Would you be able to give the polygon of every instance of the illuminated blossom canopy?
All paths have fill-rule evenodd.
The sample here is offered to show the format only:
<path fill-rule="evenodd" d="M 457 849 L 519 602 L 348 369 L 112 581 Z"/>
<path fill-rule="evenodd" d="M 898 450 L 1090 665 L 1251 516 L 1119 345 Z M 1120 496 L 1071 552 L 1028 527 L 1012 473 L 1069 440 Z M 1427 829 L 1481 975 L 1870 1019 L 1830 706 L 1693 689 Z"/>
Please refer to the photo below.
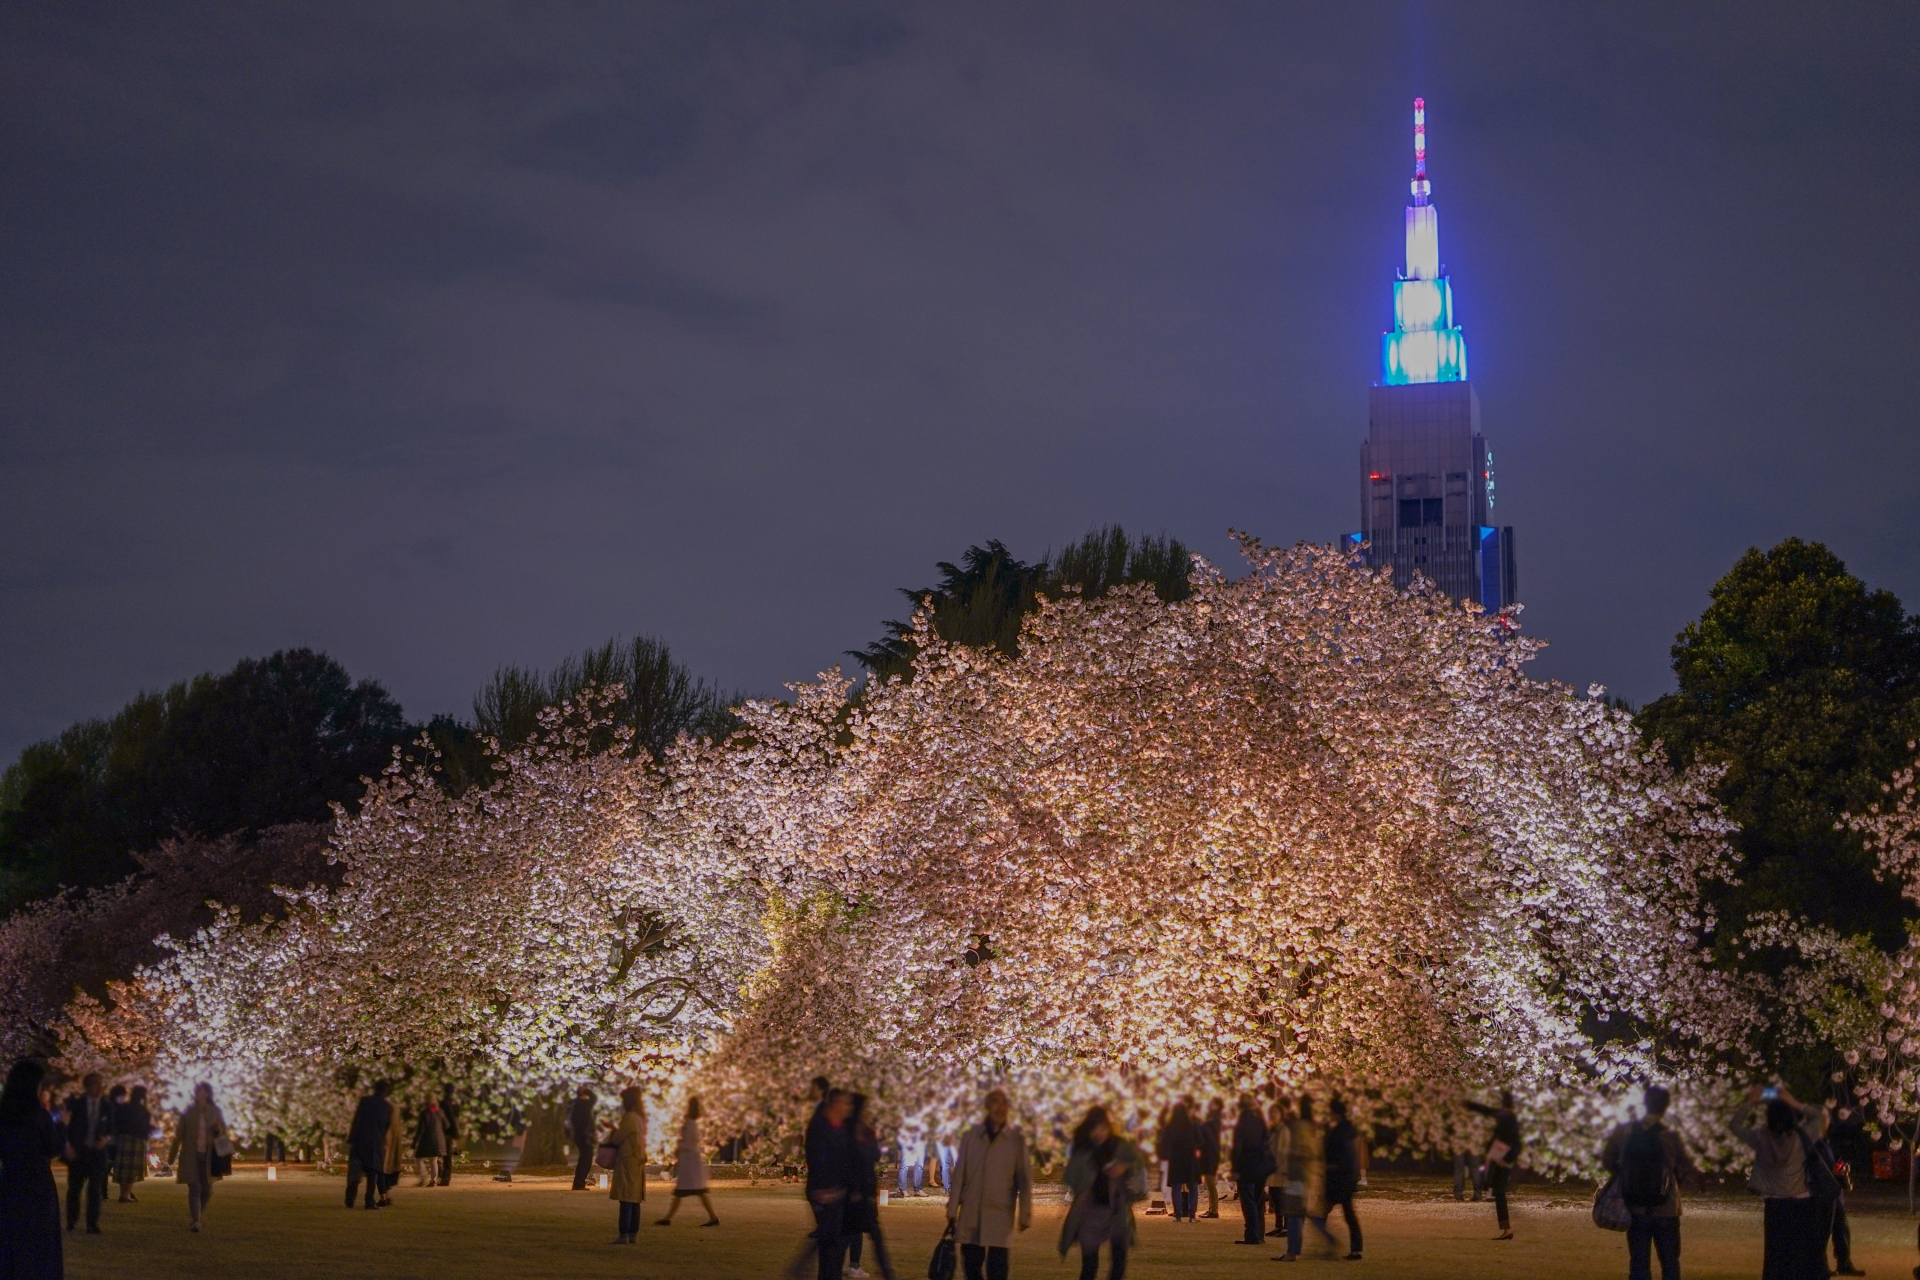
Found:
<path fill-rule="evenodd" d="M 286 921 L 250 926 L 230 917 L 183 946 L 162 974 L 179 1063 L 223 1061 L 236 1089 L 263 1097 L 318 1080 L 343 1098 L 344 1072 L 437 1074 L 531 1092 L 645 1069 L 672 1094 L 701 1088 L 722 1132 L 783 1133 L 807 1078 L 819 1073 L 868 1086 L 889 1116 L 947 1117 L 989 1080 L 1013 1081 L 1027 1113 L 1043 1123 L 1083 1101 L 1278 1084 L 1346 1094 L 1411 1150 L 1447 1149 L 1463 1091 L 1514 1087 L 1540 1134 L 1536 1166 L 1571 1170 L 1591 1163 L 1594 1117 L 1637 1078 L 1715 1080 L 1711 1065 L 1741 1054 L 1753 1015 L 1748 993 L 1705 963 L 1700 882 L 1727 873 L 1726 821 L 1697 779 L 1675 775 L 1617 709 L 1523 674 L 1537 647 L 1502 616 L 1354 568 L 1330 548 L 1267 549 L 1248 539 L 1249 572 L 1233 582 L 1196 557 L 1191 596 L 1165 604 L 1146 586 L 1042 603 L 1022 629 L 1018 657 L 946 642 L 919 620 L 913 674 L 854 693 L 836 672 L 784 702 L 750 702 L 726 743 L 681 740 L 661 758 L 588 748 L 593 707 L 564 707 L 545 741 L 504 757 L 501 783 L 457 798 L 396 766 L 339 825 L 340 889 L 296 891 Z"/>

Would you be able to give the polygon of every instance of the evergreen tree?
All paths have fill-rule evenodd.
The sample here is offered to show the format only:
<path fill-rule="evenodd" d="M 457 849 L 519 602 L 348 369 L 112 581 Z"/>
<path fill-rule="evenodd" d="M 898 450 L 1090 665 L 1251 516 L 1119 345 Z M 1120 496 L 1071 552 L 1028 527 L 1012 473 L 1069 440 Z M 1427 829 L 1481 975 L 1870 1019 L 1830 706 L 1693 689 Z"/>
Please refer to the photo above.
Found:
<path fill-rule="evenodd" d="M 1920 628 L 1890 591 L 1869 591 L 1826 546 L 1791 538 L 1766 552 L 1751 548 L 1713 589 L 1707 611 L 1680 634 L 1672 650 L 1678 690 L 1644 707 L 1637 720 L 1645 738 L 1661 740 L 1675 763 L 1707 762 L 1725 767 L 1717 794 L 1741 829 L 1734 841 L 1742 857 L 1741 884 L 1720 891 L 1723 938 L 1758 912 L 1783 909 L 1850 935 L 1868 934 L 1884 948 L 1904 944 L 1900 888 L 1880 880 L 1858 834 L 1836 828 L 1842 812 L 1863 813 L 1891 772 L 1911 757 L 1906 744 L 1920 732 Z"/>

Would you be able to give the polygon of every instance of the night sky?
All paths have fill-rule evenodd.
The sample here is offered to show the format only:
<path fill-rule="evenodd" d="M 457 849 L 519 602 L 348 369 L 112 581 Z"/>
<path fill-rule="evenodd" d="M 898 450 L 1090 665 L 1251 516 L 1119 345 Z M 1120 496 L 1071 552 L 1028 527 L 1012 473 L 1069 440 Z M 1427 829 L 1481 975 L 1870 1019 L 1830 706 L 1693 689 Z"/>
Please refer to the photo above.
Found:
<path fill-rule="evenodd" d="M 174 680 L 285 646 L 315 646 L 387 685 L 413 716 L 464 711 L 498 663 L 546 664 L 614 634 L 657 633 L 702 676 L 760 695 L 842 660 L 967 544 L 997 537 L 1030 559 L 1104 521 L 1172 533 L 1233 570 L 1232 526 L 1278 541 L 1329 540 L 1357 525 L 1358 455 L 1399 253 L 1414 95 L 1427 98 L 1433 196 L 1498 474 L 1498 519 L 1516 525 L 1526 629 L 1553 641 L 1535 672 L 1647 700 L 1669 688 L 1668 645 L 1741 551 L 1795 534 L 1828 542 L 1856 573 L 1920 608 L 1920 4 L 1045 5 L 96 5 L 12 2 L 0 27 L 0 755 Z"/>

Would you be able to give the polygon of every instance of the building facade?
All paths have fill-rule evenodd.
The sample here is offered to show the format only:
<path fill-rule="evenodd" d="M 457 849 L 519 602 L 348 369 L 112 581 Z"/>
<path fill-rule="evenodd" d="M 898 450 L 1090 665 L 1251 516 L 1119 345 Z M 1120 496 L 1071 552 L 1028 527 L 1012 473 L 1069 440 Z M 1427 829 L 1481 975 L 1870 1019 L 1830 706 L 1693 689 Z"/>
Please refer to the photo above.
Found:
<path fill-rule="evenodd" d="M 1439 259 L 1437 221 L 1425 168 L 1424 101 L 1415 99 L 1415 175 L 1405 221 L 1406 268 L 1394 285 L 1394 329 L 1382 336 L 1382 378 L 1369 391 L 1369 438 L 1360 451 L 1361 529 L 1347 536 L 1350 545 L 1373 567 L 1391 566 L 1396 587 L 1404 589 L 1418 573 L 1456 599 L 1477 601 L 1494 612 L 1517 600 L 1517 565 L 1512 527 L 1497 525 L 1493 453 L 1481 428 L 1479 399 L 1469 379 L 1465 336 L 1455 322 L 1452 291 Z"/>

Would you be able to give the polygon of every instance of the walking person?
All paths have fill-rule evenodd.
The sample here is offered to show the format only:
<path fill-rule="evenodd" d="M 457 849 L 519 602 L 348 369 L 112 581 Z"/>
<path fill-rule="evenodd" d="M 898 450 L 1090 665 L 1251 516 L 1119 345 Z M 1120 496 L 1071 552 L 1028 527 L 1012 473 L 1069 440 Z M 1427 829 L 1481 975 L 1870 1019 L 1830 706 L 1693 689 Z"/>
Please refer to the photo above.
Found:
<path fill-rule="evenodd" d="M 847 1246 L 845 1242 L 847 1206 L 857 1176 L 850 1124 L 852 1097 L 845 1089 L 829 1088 L 810 1122 L 806 1137 L 806 1195 L 816 1223 L 811 1245 L 819 1280 L 840 1280 Z M 805 1248 L 788 1273 L 803 1264 L 808 1252 Z"/>
<path fill-rule="evenodd" d="M 204 1209 L 210 1198 L 215 1179 L 226 1176 L 234 1146 L 224 1118 L 215 1103 L 211 1084 L 203 1082 L 195 1086 L 192 1104 L 178 1119 L 168 1159 L 176 1171 L 176 1181 L 187 1186 L 191 1232 L 201 1232 Z"/>
<path fill-rule="evenodd" d="M 66 1103 L 66 1161 L 69 1169 L 66 1203 L 66 1227 L 70 1233 L 78 1227 L 84 1197 L 86 1233 L 99 1235 L 101 1210 L 109 1169 L 107 1149 L 112 1137 L 113 1119 L 102 1076 L 97 1072 L 89 1072 L 83 1079 L 83 1091 L 70 1097 Z"/>
<path fill-rule="evenodd" d="M 567 1120 L 568 1136 L 574 1148 L 576 1157 L 572 1191 L 586 1190 L 593 1165 L 595 1147 L 594 1138 L 596 1127 L 594 1121 L 595 1098 L 591 1085 L 581 1083 L 569 1107 Z"/>
<path fill-rule="evenodd" d="M 434 1186 L 437 1181 L 441 1162 L 447 1154 L 446 1128 L 443 1114 L 437 1102 L 429 1098 L 416 1125 L 413 1142 L 413 1152 L 416 1163 L 416 1187 Z"/>
<path fill-rule="evenodd" d="M 148 1091 L 145 1085 L 134 1087 L 127 1101 L 116 1109 L 114 1116 L 115 1139 L 113 1177 L 119 1186 L 119 1202 L 137 1202 L 132 1186 L 147 1177 L 147 1163 L 152 1126 L 151 1114 L 146 1104 Z"/>
<path fill-rule="evenodd" d="M 1009 1250 L 1014 1231 L 1030 1229 L 1032 1217 L 1032 1175 L 1026 1135 L 1010 1120 L 1010 1102 L 1005 1091 L 996 1087 L 985 1096 L 986 1119 L 968 1129 L 960 1140 L 946 1211 L 960 1245 L 967 1280 L 1008 1280 Z"/>
<path fill-rule="evenodd" d="M 1109 1248 L 1109 1280 L 1124 1280 L 1128 1256 L 1136 1235 L 1132 1206 L 1147 1195 L 1145 1162 L 1141 1152 L 1131 1141 L 1115 1131 L 1106 1108 L 1093 1106 L 1074 1131 L 1068 1146 L 1068 1159 L 1064 1179 L 1072 1199 L 1057 1246 L 1062 1259 L 1075 1244 L 1081 1251 L 1081 1280 L 1095 1280 L 1102 1244 Z"/>
<path fill-rule="evenodd" d="M 1200 1170 L 1207 1197 L 1207 1210 L 1199 1216 L 1210 1219 L 1218 1219 L 1218 1176 L 1222 1155 L 1222 1128 L 1224 1121 L 1224 1102 L 1216 1096 L 1210 1103 L 1205 1117 L 1200 1126 L 1201 1151 Z"/>
<path fill-rule="evenodd" d="M 1808 1167 L 1814 1146 L 1826 1132 L 1827 1116 L 1824 1107 L 1803 1105 L 1784 1087 L 1751 1087 L 1729 1123 L 1732 1134 L 1756 1153 L 1749 1187 L 1764 1198 L 1764 1245 L 1763 1280 L 1826 1280 L 1825 1246 L 1827 1205 L 1820 1203 Z M 1764 1122 L 1752 1124 L 1753 1108 L 1764 1105 Z"/>
<path fill-rule="evenodd" d="M 1326 1201 L 1325 1217 L 1330 1220 L 1334 1207 L 1340 1207 L 1349 1233 L 1347 1260 L 1362 1260 L 1362 1232 L 1353 1204 L 1361 1179 L 1361 1137 L 1349 1118 L 1347 1104 L 1337 1096 L 1328 1103 L 1333 1123 L 1324 1137 Z"/>
<path fill-rule="evenodd" d="M 708 1227 L 718 1226 L 719 1220 L 709 1197 L 708 1170 L 704 1157 L 699 1125 L 702 1112 L 699 1097 L 691 1097 L 688 1102 L 676 1149 L 675 1185 L 667 1214 L 656 1223 L 662 1226 L 669 1225 L 682 1200 L 690 1196 L 697 1196 L 709 1219 L 701 1225 Z"/>
<path fill-rule="evenodd" d="M 66 1145 L 54 1119 L 41 1104 L 40 1092 L 47 1069 L 38 1059 L 22 1058 L 12 1065 L 0 1094 L 0 1275 L 13 1280 L 61 1280 L 64 1270 L 60 1196 L 50 1164 L 61 1155 Z"/>
<path fill-rule="evenodd" d="M 1324 1135 L 1314 1116 L 1314 1106 L 1311 1096 L 1301 1095 L 1290 1125 L 1286 1189 L 1284 1199 L 1287 1216 L 1288 1252 L 1275 1260 L 1295 1262 L 1301 1257 L 1305 1224 L 1311 1222 L 1332 1252 L 1333 1239 L 1326 1229 Z"/>
<path fill-rule="evenodd" d="M 1263 1245 L 1265 1237 L 1265 1180 L 1272 1171 L 1272 1156 L 1266 1122 L 1252 1093 L 1242 1093 L 1233 1130 L 1231 1165 L 1236 1182 L 1244 1221 L 1244 1235 L 1236 1244 Z"/>
<path fill-rule="evenodd" d="M 1602 1167 L 1618 1183 L 1630 1216 L 1627 1237 L 1630 1280 L 1651 1280 L 1650 1254 L 1658 1254 L 1662 1280 L 1680 1280 L 1680 1188 L 1682 1181 L 1697 1182 L 1699 1176 L 1678 1134 L 1663 1124 L 1671 1097 L 1668 1090 L 1658 1085 L 1648 1087 L 1643 1094 L 1644 1116 L 1614 1128 L 1601 1152 Z"/>
<path fill-rule="evenodd" d="M 866 1280 L 868 1273 L 860 1267 L 863 1240 L 870 1237 L 874 1241 L 876 1262 L 884 1280 L 896 1280 L 881 1229 L 878 1214 L 878 1182 L 877 1167 L 881 1152 L 878 1138 L 869 1120 L 866 1095 L 852 1093 L 848 1124 L 854 1159 L 854 1176 L 842 1225 L 846 1250 L 846 1275 L 856 1280 Z"/>
<path fill-rule="evenodd" d="M 1465 1104 L 1468 1110 L 1493 1118 L 1494 1126 L 1484 1157 L 1485 1178 L 1495 1203 L 1498 1231 L 1494 1240 L 1509 1240 L 1513 1238 L 1508 1202 L 1509 1177 L 1523 1146 L 1511 1091 L 1502 1089 L 1498 1106 L 1490 1106 L 1469 1100 Z"/>
<path fill-rule="evenodd" d="M 1183 1100 L 1175 1104 L 1156 1141 L 1156 1156 L 1166 1164 L 1169 1210 L 1174 1220 L 1193 1220 L 1197 1217 L 1199 1180 L 1203 1152 L 1199 1128 L 1191 1118 L 1188 1101 Z"/>
<path fill-rule="evenodd" d="M 378 1208 L 380 1175 L 384 1166 L 387 1131 L 392 1121 L 393 1107 L 387 1098 L 388 1084 L 378 1080 L 370 1094 L 359 1101 L 351 1121 L 348 1136 L 348 1165 L 345 1205 L 353 1208 L 361 1178 L 366 1178 L 365 1209 Z"/>

